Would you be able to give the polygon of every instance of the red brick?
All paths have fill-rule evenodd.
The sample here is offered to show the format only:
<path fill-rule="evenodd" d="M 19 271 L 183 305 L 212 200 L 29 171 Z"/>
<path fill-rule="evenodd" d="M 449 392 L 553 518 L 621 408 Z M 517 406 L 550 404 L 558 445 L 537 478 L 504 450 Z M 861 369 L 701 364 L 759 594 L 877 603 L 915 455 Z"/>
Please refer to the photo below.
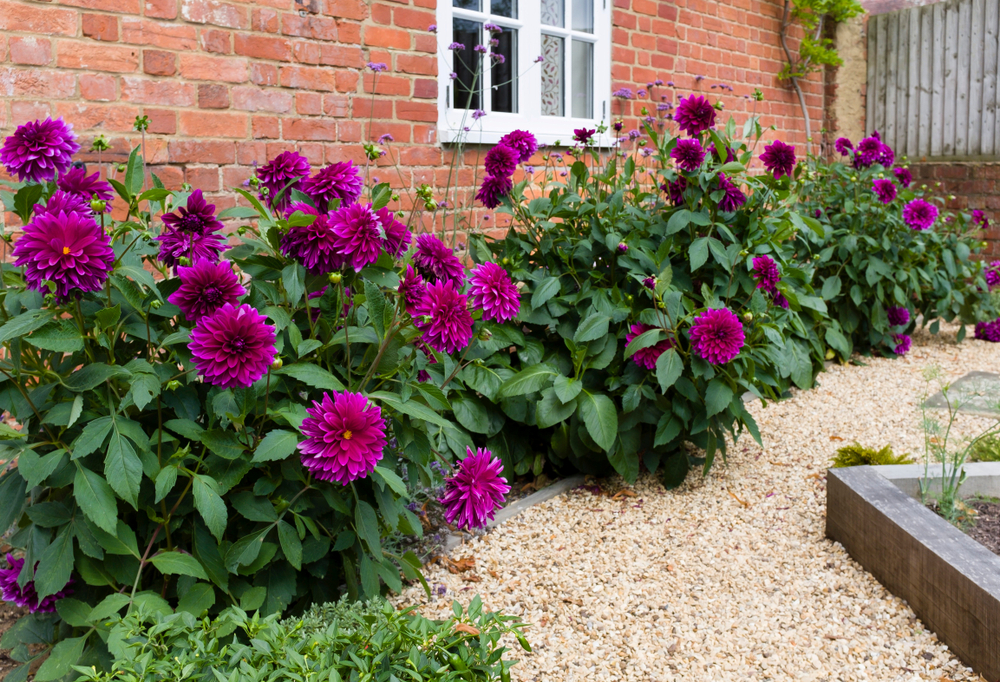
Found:
<path fill-rule="evenodd" d="M 137 18 L 123 18 L 121 28 L 122 42 L 139 45 L 148 45 L 166 49 L 184 51 L 198 49 L 196 30 L 193 26 L 180 25 Z"/>
<path fill-rule="evenodd" d="M 364 84 L 363 88 L 366 93 L 376 92 L 377 94 L 406 96 L 410 95 L 411 87 L 411 82 L 409 78 L 366 72 L 364 75 Z"/>
<path fill-rule="evenodd" d="M 178 16 L 177 4 L 179 0 L 145 0 L 144 7 L 144 15 L 149 18 L 174 19 Z"/>
<path fill-rule="evenodd" d="M 228 109 L 230 105 L 229 91 L 227 86 L 216 84 L 198 84 L 198 107 L 202 109 Z"/>
<path fill-rule="evenodd" d="M 282 34 L 320 40 L 337 41 L 339 35 L 337 22 L 332 18 L 317 16 L 300 16 L 296 14 L 282 14 Z"/>
<path fill-rule="evenodd" d="M 429 122 L 436 121 L 438 116 L 437 103 L 429 103 L 400 100 L 396 102 L 396 113 L 399 120 Z"/>
<path fill-rule="evenodd" d="M 231 164 L 235 162 L 235 147 L 233 141 L 222 141 L 202 140 L 188 141 L 172 140 L 168 142 L 169 160 L 174 163 L 204 163 Z"/>
<path fill-rule="evenodd" d="M 411 45 L 410 36 L 408 31 L 384 27 L 374 26 L 369 25 L 365 27 L 364 34 L 364 44 L 368 46 L 382 47 L 400 49 L 409 49 Z"/>
<path fill-rule="evenodd" d="M 327 0 L 324 13 L 333 16 L 340 18 L 359 20 L 365 20 L 368 16 L 367 6 L 365 0 Z"/>
<path fill-rule="evenodd" d="M 11 62 L 16 64 L 35 65 L 42 65 L 49 64 L 52 59 L 51 43 L 49 39 L 30 36 L 11 36 L 9 48 Z"/>
<path fill-rule="evenodd" d="M 356 92 L 359 79 L 359 73 L 352 71 L 345 71 L 343 70 L 336 73 L 336 78 L 337 90 L 341 92 Z"/>
<path fill-rule="evenodd" d="M 299 88 L 309 90 L 334 91 L 338 90 L 336 74 L 331 69 L 316 68 L 297 66 L 285 66 L 280 69 L 280 78 L 282 87 Z"/>
<path fill-rule="evenodd" d="M 30 4 L 0 0 L 0 31 L 18 32 L 48 35 L 76 35 L 78 28 L 78 12 L 74 10 L 49 8 L 43 7 L 37 4 Z"/>
<path fill-rule="evenodd" d="M 337 123 L 319 120 L 299 119 L 283 119 L 282 124 L 283 139 L 300 140 L 308 140 L 331 141 L 337 140 Z"/>
<path fill-rule="evenodd" d="M 234 83 L 246 82 L 248 74 L 248 61 L 244 58 L 216 57 L 209 57 L 199 54 L 180 54 L 180 72 L 183 77 L 194 80 L 219 81 Z"/>
<path fill-rule="evenodd" d="M 437 72 L 437 59 L 433 57 L 416 55 L 399 54 L 396 60 L 396 70 L 399 72 L 424 75 L 435 75 Z"/>
<path fill-rule="evenodd" d="M 256 112 L 261 111 L 275 113 L 290 113 L 293 109 L 293 94 L 287 91 L 275 89 L 263 89 L 247 86 L 233 87 L 232 95 L 234 108 L 239 110 Z"/>
<path fill-rule="evenodd" d="M 253 175 L 252 170 L 248 168 L 232 167 L 222 168 L 223 180 L 223 188 L 232 188 L 239 187 Z"/>
<path fill-rule="evenodd" d="M 415 79 L 413 86 L 413 97 L 423 99 L 436 99 L 438 95 L 438 84 L 436 80 L 430 79 Z"/>
<path fill-rule="evenodd" d="M 86 9 L 104 11 L 119 14 L 139 14 L 140 10 L 140 4 L 139 0 L 60 0 L 60 4 L 78 7 Z"/>
<path fill-rule="evenodd" d="M 322 97 L 319 93 L 299 92 L 295 96 L 295 109 L 297 114 L 304 115 L 322 115 L 323 111 Z"/>
<path fill-rule="evenodd" d="M 252 137 L 255 139 L 262 139 L 266 138 L 275 139 L 280 137 L 280 120 L 274 117 L 254 116 L 252 119 Z"/>
<path fill-rule="evenodd" d="M 63 72 L 52 69 L 22 69 L 0 66 L 0 96 L 9 97 L 36 97 L 48 99 L 65 99 L 75 97 L 76 93 L 75 74 Z"/>
<path fill-rule="evenodd" d="M 379 99 L 373 99 L 370 97 L 356 97 L 353 101 L 353 109 L 352 114 L 353 118 L 358 119 L 378 118 L 379 119 L 392 118 L 393 104 L 391 100 Z"/>
<path fill-rule="evenodd" d="M 277 85 L 279 80 L 278 72 L 278 68 L 273 65 L 256 62 L 252 62 L 250 69 L 250 81 L 257 85 Z"/>
<path fill-rule="evenodd" d="M 249 27 L 249 12 L 247 8 L 212 0 L 181 0 L 181 15 L 183 19 L 196 23 L 209 24 L 230 28 L 245 29 Z"/>
<path fill-rule="evenodd" d="M 48 103 L 29 101 L 16 101 L 11 103 L 11 125 L 17 126 L 29 121 L 46 118 L 52 115 L 51 107 Z"/>
<path fill-rule="evenodd" d="M 345 44 L 361 44 L 361 23 L 341 21 L 337 25 L 339 41 Z"/>
<path fill-rule="evenodd" d="M 249 117 L 245 114 L 199 111 L 181 111 L 179 115 L 179 134 L 192 137 L 215 138 L 243 138 L 247 137 Z"/>
<path fill-rule="evenodd" d="M 396 7 L 394 11 L 394 24 L 400 28 L 405 28 L 413 30 L 424 31 L 431 25 L 435 23 L 435 14 L 431 12 L 410 9 L 403 7 Z"/>
<path fill-rule="evenodd" d="M 122 101 L 165 106 L 188 107 L 194 106 L 196 101 L 196 92 L 194 84 L 182 83 L 174 80 L 152 79 L 135 76 L 122 76 L 121 81 L 121 97 Z"/>
<path fill-rule="evenodd" d="M 342 95 L 323 95 L 323 113 L 328 116 L 333 117 L 347 117 L 350 111 L 350 99 Z"/>
<path fill-rule="evenodd" d="M 162 110 L 145 108 L 142 113 L 149 118 L 149 123 L 148 132 L 158 134 L 164 134 L 171 135 L 176 134 L 177 129 L 176 112 L 169 110 Z"/>
<path fill-rule="evenodd" d="M 120 104 L 92 104 L 76 102 L 61 102 L 56 105 L 55 113 L 73 124 L 76 131 L 82 131 L 91 129 L 101 131 L 127 132 L 133 129 L 134 121 L 141 111 L 136 107 L 124 106 Z"/>
<path fill-rule="evenodd" d="M 256 59 L 265 59 L 289 62 L 292 58 L 291 42 L 285 39 L 267 36 L 249 35 L 242 33 L 236 33 L 234 37 L 234 50 L 236 54 L 252 57 Z"/>
<path fill-rule="evenodd" d="M 220 54 L 232 54 L 232 32 L 223 30 L 213 29 L 206 29 L 201 32 L 201 43 L 204 51 Z"/>
<path fill-rule="evenodd" d="M 143 64 L 144 72 L 151 75 L 162 76 L 171 76 L 175 74 L 177 69 L 176 64 L 176 55 L 171 52 L 156 50 L 143 50 Z"/>
<path fill-rule="evenodd" d="M 97 40 L 112 42 L 116 42 L 119 37 L 118 18 L 112 15 L 83 13 L 82 18 L 82 28 L 84 36 Z"/>
<path fill-rule="evenodd" d="M 155 174 L 161 181 L 167 189 L 174 190 L 179 190 L 183 182 L 183 170 L 179 168 L 166 166 L 154 167 L 147 166 L 147 171 L 151 174 Z"/>
<path fill-rule="evenodd" d="M 386 4 L 374 4 L 371 9 L 371 19 L 374 23 L 384 25 L 392 25 L 392 7 Z"/>
<path fill-rule="evenodd" d="M 113 76 L 101 74 L 81 74 L 79 77 L 80 94 L 84 99 L 92 101 L 113 101 L 117 99 L 116 94 L 116 82 Z"/>
<path fill-rule="evenodd" d="M 276 10 L 268 8 L 257 8 L 252 11 L 251 22 L 251 28 L 255 31 L 271 33 L 277 33 L 280 25 L 279 14 Z"/>
<path fill-rule="evenodd" d="M 137 49 L 110 45 L 99 45 L 91 43 L 62 40 L 57 43 L 57 66 L 64 68 L 73 68 L 123 73 L 138 71 L 139 54 Z"/>
<path fill-rule="evenodd" d="M 193 187 L 200 189 L 205 192 L 210 192 L 219 191 L 221 187 L 219 175 L 219 170 L 217 166 L 205 167 L 200 167 L 188 166 L 185 170 L 185 181 Z"/>
<path fill-rule="evenodd" d="M 251 165 L 259 160 L 265 164 L 268 157 L 267 150 L 267 143 L 262 141 L 255 141 L 251 142 L 237 142 L 237 163 L 242 164 Z M 274 137 L 280 137 L 277 127 Z M 277 119 L 274 119 L 276 126 L 277 126 Z"/>

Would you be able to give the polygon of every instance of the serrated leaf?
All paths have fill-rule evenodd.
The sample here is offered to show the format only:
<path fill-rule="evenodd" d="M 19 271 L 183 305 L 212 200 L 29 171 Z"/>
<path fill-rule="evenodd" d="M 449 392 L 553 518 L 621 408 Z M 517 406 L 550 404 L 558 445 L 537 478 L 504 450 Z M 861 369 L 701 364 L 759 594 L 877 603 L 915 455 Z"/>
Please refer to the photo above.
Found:
<path fill-rule="evenodd" d="M 153 556 L 149 560 L 161 573 L 166 574 L 186 575 L 205 580 L 209 579 L 204 569 L 194 556 L 174 551 L 166 551 Z"/>
<path fill-rule="evenodd" d="M 547 277 L 535 288 L 532 294 L 531 305 L 532 308 L 537 308 L 543 305 L 560 291 L 561 286 L 558 278 L 552 277 Z"/>
<path fill-rule="evenodd" d="M 312 364 L 291 364 L 274 373 L 292 377 L 312 387 L 323 390 L 342 391 L 346 390 L 341 381 L 327 370 Z"/>
<path fill-rule="evenodd" d="M 61 353 L 73 353 L 83 350 L 84 344 L 78 328 L 75 324 L 68 320 L 61 320 L 53 324 L 49 324 L 35 331 L 29 336 L 23 337 L 25 341 L 38 348 Z"/>
<path fill-rule="evenodd" d="M 176 610 L 179 612 L 183 611 L 198 617 L 215 604 L 216 598 L 214 587 L 209 584 L 199 582 L 189 588 L 180 599 Z"/>
<path fill-rule="evenodd" d="M 65 386 L 76 393 L 94 389 L 99 385 L 112 378 L 131 376 L 129 371 L 119 366 L 112 366 L 102 363 L 91 363 L 86 365 L 63 380 Z"/>
<path fill-rule="evenodd" d="M 121 317 L 121 308 L 120 304 L 109 308 L 105 307 L 95 313 L 95 318 L 100 329 L 107 329 L 117 324 Z"/>
<path fill-rule="evenodd" d="M 105 480 L 98 474 L 77 464 L 77 472 L 74 479 L 73 494 L 85 515 L 99 527 L 109 533 L 114 534 L 117 526 L 117 508 L 114 492 Z"/>
<path fill-rule="evenodd" d="M 709 253 L 708 237 L 700 237 L 692 242 L 691 246 L 688 251 L 691 272 L 693 272 L 702 266 L 707 260 Z"/>
<path fill-rule="evenodd" d="M 137 508 L 139 490 L 143 475 L 142 464 L 130 442 L 116 428 L 111 435 L 105 460 L 105 476 L 107 481 L 119 497 L 131 504 L 133 508 Z"/>
<path fill-rule="evenodd" d="M 70 579 L 74 561 L 73 548 L 73 533 L 70 526 L 64 526 L 55 539 L 42 553 L 36 568 L 34 583 L 40 601 L 64 588 Z"/>
<path fill-rule="evenodd" d="M 217 540 L 221 540 L 227 524 L 228 515 L 225 503 L 217 492 L 217 484 L 212 478 L 195 474 L 192 488 L 195 506 L 207 526 Z"/>
<path fill-rule="evenodd" d="M 670 348 L 658 357 L 656 364 L 656 374 L 658 383 L 662 392 L 665 393 L 680 377 L 683 371 L 683 361 L 675 349 Z"/>
<path fill-rule="evenodd" d="M 610 450 L 617 434 L 618 426 L 618 420 L 617 411 L 613 402 L 606 395 L 589 393 L 589 391 L 583 391 L 577 399 L 579 418 L 586 426 L 588 432 L 596 444 L 606 451 Z"/>
<path fill-rule="evenodd" d="M 178 477 L 178 471 L 177 467 L 168 465 L 163 467 L 158 473 L 155 480 L 155 497 L 154 502 L 158 503 L 166 497 L 171 491 L 175 485 Z"/>
<path fill-rule="evenodd" d="M 71 455 L 72 459 L 77 459 L 85 456 L 95 451 L 103 445 L 104 441 L 112 429 L 112 418 L 107 416 L 95 419 L 87 424 L 78 438 L 73 442 Z"/>
<path fill-rule="evenodd" d="M 233 431 L 225 431 L 218 428 L 203 432 L 200 436 L 200 440 L 212 453 L 229 460 L 235 459 L 241 456 L 245 450 L 244 446 Z"/>
<path fill-rule="evenodd" d="M 46 309 L 34 310 L 23 313 L 11 319 L 0 327 L 0 343 L 6 342 L 14 338 L 25 336 L 36 330 L 40 329 L 51 321 L 53 316 L 53 311 Z"/>
<path fill-rule="evenodd" d="M 50 682 L 61 678 L 69 674 L 72 670 L 71 666 L 77 663 L 82 655 L 87 640 L 87 636 L 72 638 L 67 638 L 55 644 L 48 657 L 35 674 L 34 678 L 35 682 Z"/>
<path fill-rule="evenodd" d="M 355 508 L 355 527 L 358 534 L 367 544 L 369 553 L 377 556 L 381 556 L 381 548 L 380 537 L 377 514 L 372 506 L 364 500 L 359 500 Z"/>
<path fill-rule="evenodd" d="M 568 377 L 560 375 L 555 380 L 553 384 L 554 393 L 559 400 L 564 404 L 569 403 L 575 399 L 579 394 L 583 387 L 582 381 Z"/>
<path fill-rule="evenodd" d="M 549 385 L 557 377 L 562 375 L 550 366 L 545 364 L 538 364 L 523 370 L 503 383 L 498 392 L 498 398 L 507 398 L 536 392 Z"/>
<path fill-rule="evenodd" d="M 273 430 L 266 435 L 257 446 L 252 461 L 254 463 L 283 460 L 294 453 L 298 444 L 298 435 L 293 432 L 284 430 Z"/>
<path fill-rule="evenodd" d="M 120 609 L 128 604 L 130 600 L 128 595 L 118 593 L 114 593 L 108 595 L 92 609 L 86 619 L 91 622 L 99 622 L 112 616 L 118 613 Z"/>
<path fill-rule="evenodd" d="M 41 199 L 44 190 L 44 186 L 40 184 L 27 184 L 19 189 L 14 196 L 13 203 L 13 209 L 15 214 L 20 218 L 23 225 L 27 225 L 31 220 L 34 205 Z"/>
<path fill-rule="evenodd" d="M 709 384 L 705 396 L 706 416 L 710 417 L 721 412 L 728 407 L 733 398 L 734 392 L 732 388 L 721 378 L 715 378 Z"/>
<path fill-rule="evenodd" d="M 301 570 L 302 562 L 302 544 L 297 532 L 293 527 L 284 521 L 279 521 L 277 527 L 280 545 L 285 557 L 292 566 L 297 570 Z"/>

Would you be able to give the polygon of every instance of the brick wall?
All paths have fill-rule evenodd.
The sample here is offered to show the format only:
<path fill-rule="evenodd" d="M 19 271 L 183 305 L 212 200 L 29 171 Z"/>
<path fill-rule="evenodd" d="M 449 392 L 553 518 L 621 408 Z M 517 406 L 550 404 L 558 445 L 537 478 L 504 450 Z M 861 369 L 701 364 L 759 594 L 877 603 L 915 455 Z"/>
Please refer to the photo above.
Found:
<path fill-rule="evenodd" d="M 938 196 L 948 197 L 947 206 L 952 209 L 969 212 L 975 209 L 983 210 L 990 222 L 989 227 L 982 233 L 989 246 L 986 252 L 988 257 L 1000 257 L 1000 205 L 1000 163 L 914 163 L 909 166 L 917 184 L 925 185 Z"/>
<path fill-rule="evenodd" d="M 396 186 L 445 185 L 450 153 L 436 144 L 436 37 L 425 29 L 435 21 L 435 0 L 50 0 L 0 0 L 0 135 L 9 134 L 16 125 L 37 117 L 60 116 L 73 123 L 85 149 L 97 134 L 104 134 L 112 144 L 111 159 L 122 160 L 137 136 L 131 129 L 136 116 L 148 116 L 147 162 L 169 188 L 186 181 L 214 195 L 247 179 L 255 162 L 262 165 L 284 149 L 296 148 L 316 165 L 349 158 L 364 162 L 360 142 L 391 132 L 395 151 L 379 164 L 399 163 L 376 172 Z M 803 152 L 804 130 L 794 94 L 775 78 L 782 60 L 777 34 L 781 6 L 774 0 L 614 0 L 613 87 L 641 85 L 658 78 L 721 98 L 742 124 L 754 104 L 743 96 L 760 87 L 766 97 L 755 110 Z M 805 85 L 816 132 L 822 124 L 823 98 L 822 76 L 816 74 Z M 363 68 L 367 61 L 386 62 L 391 70 L 378 76 L 376 93 L 372 97 L 373 74 Z M 733 94 L 710 87 L 719 82 L 734 86 Z M 216 199 L 221 208 L 232 202 L 231 193 Z"/>

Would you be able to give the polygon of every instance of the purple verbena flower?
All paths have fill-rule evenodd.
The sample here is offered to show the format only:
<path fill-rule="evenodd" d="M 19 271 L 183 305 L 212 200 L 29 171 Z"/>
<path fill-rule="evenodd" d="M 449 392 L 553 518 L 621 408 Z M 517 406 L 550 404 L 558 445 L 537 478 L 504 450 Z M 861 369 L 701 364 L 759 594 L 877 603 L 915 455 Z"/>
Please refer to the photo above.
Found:
<path fill-rule="evenodd" d="M 486 46 L 480 44 L 475 46 L 474 47 L 473 49 L 475 53 L 486 54 L 488 50 L 487 50 Z"/>
<path fill-rule="evenodd" d="M 386 71 L 388 68 L 387 64 L 379 62 L 367 62 L 366 67 L 372 71 L 377 73 Z"/>
<path fill-rule="evenodd" d="M 19 585 L 20 574 L 24 569 L 25 560 L 21 558 L 14 558 L 9 552 L 6 556 L 8 565 L 7 569 L 0 569 L 0 596 L 5 601 L 11 602 L 21 608 L 28 608 L 30 613 L 52 613 L 56 611 L 56 602 L 74 593 L 70 586 L 75 582 L 72 577 L 62 589 L 39 600 L 34 578 L 27 580 L 23 586 Z"/>
<path fill-rule="evenodd" d="M 181 258 L 189 258 L 192 263 L 200 259 L 216 262 L 225 248 L 225 237 L 220 231 L 224 225 L 215 217 L 215 205 L 207 203 L 200 189 L 195 191 L 189 196 L 185 207 L 178 207 L 176 212 L 163 215 L 161 219 L 166 227 L 156 239 L 160 242 L 159 260 L 170 267 L 176 266 Z"/>
<path fill-rule="evenodd" d="M 342 200 L 342 205 L 356 202 L 362 194 L 363 188 L 363 180 L 358 171 L 358 167 L 352 161 L 332 163 L 318 171 L 314 176 L 303 180 L 301 190 L 313 199 L 320 211 L 326 211 L 331 201 L 338 199 Z"/>
<path fill-rule="evenodd" d="M 512 176 L 519 161 L 519 152 L 504 144 L 496 144 L 486 155 L 484 161 L 484 167 L 487 175 L 497 177 L 508 177 Z"/>
<path fill-rule="evenodd" d="M 505 501 L 505 496 L 511 489 L 503 475 L 503 465 L 501 459 L 493 456 L 490 450 L 480 448 L 475 453 L 468 447 L 466 457 L 460 462 L 454 475 L 445 481 L 445 495 L 438 501 L 445 507 L 445 517 L 447 522 L 466 529 L 485 527 Z"/>
<path fill-rule="evenodd" d="M 291 192 L 293 188 L 301 189 L 302 178 L 308 178 L 311 168 L 307 158 L 296 152 L 284 151 L 269 163 L 257 169 L 256 176 L 268 190 L 266 201 L 271 208 L 282 212 L 291 200 Z M 296 178 L 300 178 L 285 191 L 281 198 L 277 199 L 278 193 L 282 191 L 289 182 Z"/>
<path fill-rule="evenodd" d="M 483 310 L 483 320 L 495 320 L 502 323 L 511 320 L 517 317 L 520 307 L 520 294 L 507 271 L 495 263 L 486 262 L 476 267 L 469 276 L 469 294 L 475 307 Z"/>
<path fill-rule="evenodd" d="M 18 180 L 38 182 L 55 179 L 55 174 L 65 172 L 71 163 L 71 158 L 80 148 L 73 133 L 73 127 L 62 120 L 48 118 L 25 123 L 17 127 L 14 133 L 6 138 L 0 150 L 0 160 L 11 176 L 17 176 Z"/>
<path fill-rule="evenodd" d="M 736 357 L 744 345 L 745 339 L 744 331 L 737 315 L 727 308 L 709 309 L 695 317 L 690 332 L 692 350 L 701 358 L 712 364 L 726 364 Z"/>
<path fill-rule="evenodd" d="M 612 93 L 613 97 L 619 98 L 621 99 L 630 100 L 634 98 L 633 92 L 630 88 L 622 87 Z"/>
<path fill-rule="evenodd" d="M 309 416 L 303 420 L 301 430 L 306 439 L 298 444 L 302 464 L 318 479 L 330 482 L 338 482 L 344 485 L 369 476 L 382 458 L 386 443 L 386 422 L 379 407 L 373 404 L 363 394 L 344 391 L 331 394 L 324 392 L 321 400 L 313 402 L 313 406 L 305 409 Z"/>
<path fill-rule="evenodd" d="M 87 177 L 85 168 L 70 168 L 66 173 L 60 173 L 57 184 L 60 190 L 78 196 L 88 203 L 95 198 L 106 202 L 105 212 L 112 211 L 111 202 L 114 196 L 113 189 L 110 184 L 100 179 L 100 175 L 96 172 Z"/>
<path fill-rule="evenodd" d="M 457 42 L 452 42 L 448 47 L 449 50 L 463 50 L 465 49 L 465 45 L 461 43 Z"/>
<path fill-rule="evenodd" d="M 353 204 L 342 208 L 330 214 L 330 225 L 335 238 L 334 242 L 338 251 L 344 255 L 348 263 L 357 271 L 377 261 L 383 249 L 386 245 L 381 222 L 372 209 L 370 205 Z"/>
<path fill-rule="evenodd" d="M 696 172 L 701 166 L 704 161 L 706 153 L 700 142 L 696 139 L 680 139 L 669 155 L 677 164 L 679 168 L 687 172 Z"/>
<path fill-rule="evenodd" d="M 99 291 L 110 274 L 115 258 L 108 235 L 90 215 L 61 211 L 57 214 L 49 213 L 38 214 L 24 227 L 22 235 L 16 240 L 12 255 L 15 265 L 24 267 L 24 277 L 28 288 L 45 293 L 49 291 L 44 282 L 49 281 L 55 283 L 55 295 L 64 301 L 73 290 L 88 292 Z"/>
<path fill-rule="evenodd" d="M 878 178 L 873 181 L 873 191 L 883 204 L 889 204 L 896 198 L 897 190 L 893 181 L 888 179 Z"/>
<path fill-rule="evenodd" d="M 911 229 L 922 231 L 930 228 L 938 217 L 938 208 L 923 199 L 918 198 L 908 202 L 904 208 L 902 213 L 904 221 Z"/>
<path fill-rule="evenodd" d="M 266 319 L 250 306 L 246 304 L 237 305 L 227 303 L 212 314 L 200 318 L 191 332 L 189 346 L 195 367 L 207 383 L 224 388 L 248 388 L 265 374 L 276 357 L 275 338 L 275 328 L 266 323 Z"/>
<path fill-rule="evenodd" d="M 775 140 L 774 142 L 766 146 L 760 158 L 766 169 L 773 174 L 775 179 L 785 176 L 791 177 L 796 164 L 796 159 L 794 146 L 787 144 L 780 140 Z"/>
<path fill-rule="evenodd" d="M 444 353 L 454 353 L 464 349 L 471 342 L 473 334 L 473 320 L 468 308 L 468 300 L 466 296 L 459 293 L 452 281 L 437 281 L 427 285 L 423 295 L 412 314 L 416 327 L 422 331 L 424 341 L 434 350 Z"/>
<path fill-rule="evenodd" d="M 716 113 L 714 108 L 705 97 L 698 95 L 691 95 L 679 100 L 674 115 L 674 119 L 677 123 L 679 128 L 691 136 L 695 136 L 715 125 Z"/>
<path fill-rule="evenodd" d="M 230 263 L 226 261 L 215 262 L 200 260 L 190 267 L 178 266 L 177 272 L 182 285 L 167 298 L 168 302 L 178 306 L 188 319 L 197 320 L 206 315 L 210 315 L 226 304 L 236 305 L 241 297 L 247 293 L 241 284 Z"/>
<path fill-rule="evenodd" d="M 669 338 L 657 342 L 652 346 L 640 349 L 633 354 L 631 358 L 635 364 L 648 370 L 654 370 L 658 357 L 674 346 L 674 341 Z M 631 343 L 635 338 L 648 331 L 655 329 L 655 327 L 640 323 L 636 323 L 631 325 L 626 335 L 626 344 Z"/>

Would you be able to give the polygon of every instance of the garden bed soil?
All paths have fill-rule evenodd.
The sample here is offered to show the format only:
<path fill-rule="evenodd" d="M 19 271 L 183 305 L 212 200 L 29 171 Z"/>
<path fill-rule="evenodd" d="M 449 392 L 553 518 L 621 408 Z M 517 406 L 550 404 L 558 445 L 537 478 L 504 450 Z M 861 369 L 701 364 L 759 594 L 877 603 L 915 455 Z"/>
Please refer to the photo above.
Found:
<path fill-rule="evenodd" d="M 0 602 L 0 637 L 2 637 L 14 624 L 20 617 L 26 614 L 26 610 L 18 608 L 12 604 L 7 602 Z M 0 680 L 2 680 L 15 668 L 22 664 L 15 661 L 9 657 L 9 651 L 0 649 Z"/>
<path fill-rule="evenodd" d="M 995 554 L 1000 555 L 1000 503 L 988 501 L 975 501 L 967 504 L 978 513 L 973 523 L 968 528 L 964 529 L 969 537 L 977 541 Z"/>

